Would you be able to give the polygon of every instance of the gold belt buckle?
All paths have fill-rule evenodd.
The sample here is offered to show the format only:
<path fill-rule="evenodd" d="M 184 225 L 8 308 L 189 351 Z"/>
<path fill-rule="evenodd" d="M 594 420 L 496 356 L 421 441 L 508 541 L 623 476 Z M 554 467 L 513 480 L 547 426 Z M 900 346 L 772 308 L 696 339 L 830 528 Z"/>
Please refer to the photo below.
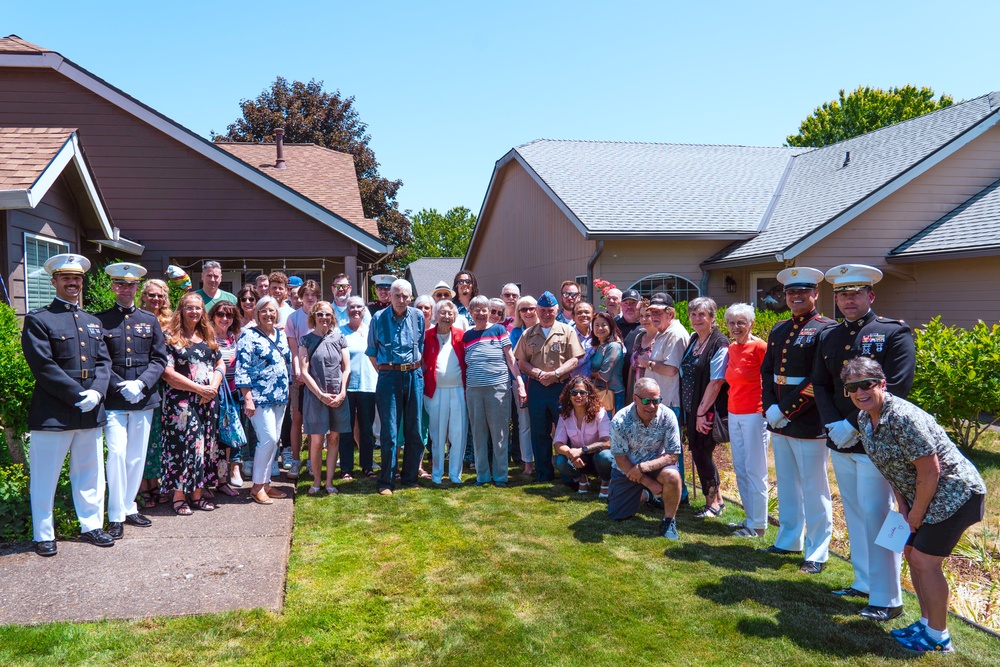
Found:
<path fill-rule="evenodd" d="M 787 384 L 786 377 L 787 376 L 779 375 L 776 379 L 776 383 L 779 385 L 785 385 Z"/>
<path fill-rule="evenodd" d="M 89 369 L 82 369 L 81 372 L 81 379 L 85 379 L 84 380 L 89 378 Z"/>

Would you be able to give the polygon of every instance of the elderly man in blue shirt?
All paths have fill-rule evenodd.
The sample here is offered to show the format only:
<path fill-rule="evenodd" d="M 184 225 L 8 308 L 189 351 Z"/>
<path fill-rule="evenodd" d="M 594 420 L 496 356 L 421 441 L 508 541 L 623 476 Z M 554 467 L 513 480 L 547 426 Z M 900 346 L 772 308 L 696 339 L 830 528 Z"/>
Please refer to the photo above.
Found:
<path fill-rule="evenodd" d="M 397 435 L 399 420 L 403 422 L 404 452 L 400 473 L 403 488 L 416 487 L 423 446 L 420 433 L 423 387 L 421 364 L 425 330 L 423 313 L 409 305 L 412 290 L 408 281 L 400 279 L 393 282 L 390 289 L 390 306 L 373 315 L 369 330 L 366 354 L 379 373 L 376 390 L 380 429 L 381 469 L 378 485 L 380 495 L 392 495 L 395 485 Z"/>

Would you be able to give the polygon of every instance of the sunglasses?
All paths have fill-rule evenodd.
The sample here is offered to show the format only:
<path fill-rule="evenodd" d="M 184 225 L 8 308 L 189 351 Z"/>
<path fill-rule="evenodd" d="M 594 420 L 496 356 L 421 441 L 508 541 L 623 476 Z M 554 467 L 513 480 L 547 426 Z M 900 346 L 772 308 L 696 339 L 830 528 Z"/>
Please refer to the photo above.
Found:
<path fill-rule="evenodd" d="M 247 296 L 239 298 L 241 302 L 251 303 L 255 303 L 257 300 L 256 298 L 248 296 Z"/>
<path fill-rule="evenodd" d="M 312 314 L 315 316 L 313 317 L 322 318 L 331 318 L 333 317 L 333 313 L 329 312 L 319 312 Z"/>
<path fill-rule="evenodd" d="M 503 310 L 494 310 L 492 309 L 489 311 L 491 315 L 501 316 L 505 315 Z"/>
<path fill-rule="evenodd" d="M 235 317 L 232 314 L 228 313 L 217 313 L 215 316 L 216 319 L 226 319 L 231 320 Z"/>
<path fill-rule="evenodd" d="M 333 285 L 333 289 L 337 291 L 346 291 L 350 290 L 351 286 L 348 284 L 341 285 L 339 284 L 337 285 Z"/>
<path fill-rule="evenodd" d="M 570 390 L 569 393 L 572 396 L 585 396 L 589 393 L 585 390 L 580 389 L 576 389 L 574 390 Z"/>
<path fill-rule="evenodd" d="M 652 405 L 657 406 L 662 403 L 662 398 L 638 398 L 637 396 L 637 401 L 644 406 Z"/>
<path fill-rule="evenodd" d="M 537 309 L 535 307 L 531 307 L 527 306 L 525 307 L 521 307 L 518 312 L 524 313 L 529 312 L 533 312 Z"/>
<path fill-rule="evenodd" d="M 150 293 L 145 295 L 146 300 L 155 300 L 153 299 L 161 300 L 165 299 L 165 296 L 161 294 L 154 294 Z"/>
<path fill-rule="evenodd" d="M 562 296 L 565 298 L 577 298 L 581 295 L 580 294 L 579 292 L 562 292 Z"/>
<path fill-rule="evenodd" d="M 473 282 L 469 279 L 461 279 L 456 281 L 456 284 L 462 284 L 471 285 L 472 283 Z"/>
<path fill-rule="evenodd" d="M 519 295 L 511 293 L 503 293 L 502 296 L 504 298 L 513 298 L 515 299 L 519 297 Z"/>
<path fill-rule="evenodd" d="M 845 396 L 855 393 L 860 389 L 866 391 L 871 389 L 881 383 L 881 379 L 870 378 L 866 378 L 861 380 L 844 383 L 844 388 Z"/>

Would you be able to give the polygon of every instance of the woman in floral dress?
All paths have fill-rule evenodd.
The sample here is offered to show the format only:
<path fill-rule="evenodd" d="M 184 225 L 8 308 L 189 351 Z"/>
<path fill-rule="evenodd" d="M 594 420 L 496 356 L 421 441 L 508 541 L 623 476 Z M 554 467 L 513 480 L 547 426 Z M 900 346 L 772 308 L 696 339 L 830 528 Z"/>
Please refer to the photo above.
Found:
<path fill-rule="evenodd" d="M 183 516 L 192 515 L 192 507 L 207 512 L 216 508 L 205 495 L 205 489 L 218 484 L 218 449 L 215 436 L 218 410 L 217 394 L 225 369 L 213 329 L 206 316 L 202 299 L 195 293 L 188 293 L 181 298 L 171 324 L 171 334 L 167 340 L 168 362 L 163 377 L 168 386 L 162 404 L 162 425 L 163 443 L 161 487 L 173 493 L 172 506 L 175 513 Z"/>

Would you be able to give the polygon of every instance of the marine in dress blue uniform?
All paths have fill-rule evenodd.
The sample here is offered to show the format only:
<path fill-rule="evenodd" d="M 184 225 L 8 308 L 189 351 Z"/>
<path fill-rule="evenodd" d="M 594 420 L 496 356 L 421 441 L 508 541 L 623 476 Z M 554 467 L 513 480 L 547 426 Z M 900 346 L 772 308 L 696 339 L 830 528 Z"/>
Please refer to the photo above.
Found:
<path fill-rule="evenodd" d="M 829 451 L 826 446 L 826 435 L 815 402 L 812 375 L 820 333 L 837 322 L 819 314 L 815 307 L 819 285 L 824 279 L 824 272 L 808 267 L 792 267 L 779 272 L 776 279 L 784 286 L 786 301 L 793 317 L 775 324 L 768 337 L 767 350 L 761 365 L 763 409 L 768 422 L 775 462 L 779 511 L 779 529 L 774 544 L 764 550 L 773 553 L 804 553 L 802 571 L 811 575 L 820 573 L 829 557 L 829 546 L 832 534 L 832 502 L 827 470 Z"/>
<path fill-rule="evenodd" d="M 114 540 L 124 537 L 124 523 L 142 527 L 151 526 L 151 521 L 139 512 L 135 499 L 142 480 L 153 413 L 160 400 L 157 384 L 166 366 L 166 350 L 163 333 L 156 315 L 135 307 L 135 297 L 139 282 L 146 273 L 146 269 L 134 263 L 117 263 L 106 266 L 105 271 L 112 281 L 112 289 L 116 295 L 116 305 L 97 315 L 104 329 L 105 342 L 111 359 L 111 379 L 105 404 L 107 420 L 104 430 L 107 453 L 106 465 L 108 489 L 108 532 Z"/>
<path fill-rule="evenodd" d="M 862 616 L 880 621 L 890 620 L 903 613 L 900 580 L 900 555 L 875 544 L 875 539 L 892 505 L 893 495 L 890 487 L 866 454 L 858 438 L 858 410 L 844 391 L 839 372 L 848 360 L 861 355 L 877 360 L 885 371 L 887 387 L 895 395 L 905 399 L 912 385 L 915 366 L 915 352 L 912 331 L 905 322 L 876 315 L 871 309 L 875 296 L 872 286 L 882 278 L 882 271 L 866 265 L 846 264 L 829 269 L 825 279 L 833 284 L 836 301 L 845 318 L 843 322 L 822 332 L 813 376 L 817 405 L 828 434 L 828 443 L 843 505 L 850 543 L 854 580 L 850 587 L 835 593 L 869 593 L 869 605 L 858 612 Z"/>
<path fill-rule="evenodd" d="M 81 526 L 81 539 L 103 547 L 113 546 L 113 539 L 103 529 L 104 490 L 105 484 L 100 433 L 106 418 L 102 401 L 108 390 L 110 374 L 110 360 L 103 340 L 103 329 L 99 320 L 78 307 L 83 287 L 83 276 L 90 267 L 90 261 L 77 254 L 59 254 L 45 262 L 44 269 L 51 275 L 56 297 L 50 305 L 30 312 L 25 318 L 22 334 L 22 349 L 36 382 L 29 409 L 28 422 L 30 429 L 30 493 L 36 554 L 53 557 L 57 551 L 53 517 L 54 496 L 61 469 L 68 453 L 70 457 L 70 479 L 75 509 Z"/>

